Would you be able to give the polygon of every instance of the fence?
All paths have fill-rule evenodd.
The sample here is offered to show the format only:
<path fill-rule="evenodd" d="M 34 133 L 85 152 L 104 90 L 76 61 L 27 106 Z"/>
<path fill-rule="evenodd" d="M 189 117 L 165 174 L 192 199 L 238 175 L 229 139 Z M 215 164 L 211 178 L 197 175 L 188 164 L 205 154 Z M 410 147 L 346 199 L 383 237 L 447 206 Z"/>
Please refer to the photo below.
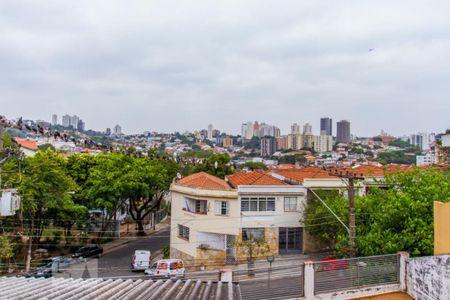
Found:
<path fill-rule="evenodd" d="M 332 260 L 314 263 L 314 293 L 317 294 L 364 287 L 389 284 L 395 284 L 400 282 L 400 258 L 398 254 L 393 255 L 386 255 L 336 260 Z"/>

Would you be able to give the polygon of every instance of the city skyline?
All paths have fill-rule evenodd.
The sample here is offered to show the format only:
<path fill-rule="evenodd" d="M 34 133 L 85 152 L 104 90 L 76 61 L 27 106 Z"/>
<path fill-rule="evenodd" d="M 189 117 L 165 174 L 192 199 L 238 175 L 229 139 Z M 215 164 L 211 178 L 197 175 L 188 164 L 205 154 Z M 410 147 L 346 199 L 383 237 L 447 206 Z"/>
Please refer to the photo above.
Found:
<path fill-rule="evenodd" d="M 273 0 L 265 3 L 228 1 L 219 5 L 206 2 L 192 4 L 179 3 L 176 10 L 168 3 L 111 3 L 104 1 L 96 4 L 80 1 L 68 8 L 64 3 L 44 1 L 33 4 L 7 1 L 0 4 L 3 34 L 0 43 L 0 61 L 2 65 L 0 92 L 1 113 L 11 118 L 48 119 L 53 112 L 70 112 L 83 118 L 90 128 L 101 130 L 112 126 L 110 120 L 123 125 L 126 133 L 138 133 L 147 130 L 168 132 L 199 129 L 210 123 L 226 132 L 238 133 L 241 122 L 248 120 L 261 120 L 276 125 L 286 133 L 292 123 L 309 123 L 318 128 L 317 120 L 327 113 L 335 120 L 351 120 L 355 135 L 371 136 L 383 129 L 395 136 L 420 131 L 438 132 L 447 129 L 450 112 L 447 96 L 450 92 L 448 78 L 450 44 L 443 33 L 450 31 L 450 22 L 446 13 L 450 8 L 450 3 L 438 0 L 435 7 L 421 1 L 409 1 L 407 14 L 403 4 L 385 1 L 331 4 L 325 0 L 308 3 L 289 1 L 282 6 Z M 123 18 L 124 12 L 135 17 Z"/>

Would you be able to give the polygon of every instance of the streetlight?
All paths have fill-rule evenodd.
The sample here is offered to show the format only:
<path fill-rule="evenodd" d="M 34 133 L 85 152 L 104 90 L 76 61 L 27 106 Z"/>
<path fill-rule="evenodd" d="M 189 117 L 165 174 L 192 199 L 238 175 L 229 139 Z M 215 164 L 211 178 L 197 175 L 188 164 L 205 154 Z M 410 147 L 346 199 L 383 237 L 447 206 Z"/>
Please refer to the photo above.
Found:
<path fill-rule="evenodd" d="M 271 278 L 270 280 L 272 268 L 272 264 L 275 260 L 275 256 L 273 255 L 270 256 L 266 257 L 267 261 L 269 262 L 268 279 L 268 289 L 269 293 L 271 291 L 270 282 Z"/>

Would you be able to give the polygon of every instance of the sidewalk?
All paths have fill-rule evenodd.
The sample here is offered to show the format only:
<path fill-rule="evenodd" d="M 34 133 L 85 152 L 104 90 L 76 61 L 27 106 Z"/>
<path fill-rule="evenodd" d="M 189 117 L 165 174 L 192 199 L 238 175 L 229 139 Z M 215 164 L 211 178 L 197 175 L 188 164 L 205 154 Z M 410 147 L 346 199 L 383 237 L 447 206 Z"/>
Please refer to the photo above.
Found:
<path fill-rule="evenodd" d="M 111 252 L 116 249 L 129 243 L 136 240 L 145 238 L 152 235 L 164 230 L 170 228 L 170 218 L 167 218 L 160 223 L 155 225 L 155 230 L 150 229 L 145 231 L 146 232 L 146 236 L 130 236 L 122 237 L 118 238 L 113 241 L 106 243 L 102 245 L 103 249 L 103 254 L 106 254 Z"/>

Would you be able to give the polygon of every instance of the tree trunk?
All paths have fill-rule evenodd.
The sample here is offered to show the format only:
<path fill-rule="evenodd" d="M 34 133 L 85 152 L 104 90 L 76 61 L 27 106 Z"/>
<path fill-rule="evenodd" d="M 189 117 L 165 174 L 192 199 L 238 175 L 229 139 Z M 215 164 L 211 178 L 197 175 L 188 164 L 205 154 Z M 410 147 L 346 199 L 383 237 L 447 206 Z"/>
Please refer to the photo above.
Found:
<path fill-rule="evenodd" d="M 137 235 L 140 236 L 145 236 L 146 234 L 144 230 L 143 222 L 142 219 L 139 219 L 136 221 L 138 226 L 138 230 Z"/>

